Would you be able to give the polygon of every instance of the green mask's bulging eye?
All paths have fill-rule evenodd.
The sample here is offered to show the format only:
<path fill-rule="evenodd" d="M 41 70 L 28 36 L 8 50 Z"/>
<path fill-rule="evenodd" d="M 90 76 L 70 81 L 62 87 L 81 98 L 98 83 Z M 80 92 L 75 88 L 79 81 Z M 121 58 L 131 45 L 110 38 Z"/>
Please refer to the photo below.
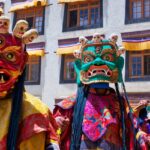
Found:
<path fill-rule="evenodd" d="M 86 63 L 90 62 L 94 60 L 94 57 L 90 55 L 85 55 L 83 59 L 84 63 Z"/>
<path fill-rule="evenodd" d="M 108 61 L 113 62 L 114 60 L 114 56 L 111 54 L 106 54 L 102 56 L 102 59 Z"/>

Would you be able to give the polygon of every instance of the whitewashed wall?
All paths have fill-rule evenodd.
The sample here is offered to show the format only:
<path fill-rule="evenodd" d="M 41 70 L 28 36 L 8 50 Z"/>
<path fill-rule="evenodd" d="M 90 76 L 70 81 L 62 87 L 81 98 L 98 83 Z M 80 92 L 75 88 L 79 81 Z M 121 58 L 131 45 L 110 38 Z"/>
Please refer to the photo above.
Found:
<path fill-rule="evenodd" d="M 62 32 L 63 21 L 64 11 L 64 5 L 60 4 L 57 3 L 57 0 L 49 0 L 49 1 L 52 5 L 46 7 L 45 18 L 45 36 L 40 37 L 37 41 L 45 41 L 46 43 L 46 48 L 45 48 L 49 53 L 43 59 L 42 57 L 41 72 L 41 85 L 37 86 L 26 86 L 27 90 L 31 93 L 39 97 L 41 97 L 44 102 L 52 109 L 54 108 L 54 99 L 56 98 L 63 97 L 67 96 L 76 92 L 76 84 L 59 84 L 60 69 L 61 63 L 61 57 L 55 54 L 54 51 L 56 51 L 58 47 L 58 39 L 65 39 L 69 38 L 78 37 L 81 35 L 86 36 L 93 35 L 93 33 L 98 32 L 102 34 L 105 34 L 107 38 L 112 32 L 118 33 L 120 38 L 119 39 L 118 44 L 121 45 L 121 37 L 120 33 L 127 32 L 137 31 L 148 30 L 150 29 L 150 22 L 149 22 L 134 24 L 125 25 L 124 23 L 125 19 L 125 0 L 103 0 L 103 28 L 92 29 L 75 31 L 67 32 Z M 150 82 L 145 81 L 147 82 L 129 82 L 125 83 L 126 85 L 127 91 L 132 92 L 149 92 L 150 90 Z M 10 6 L 10 2 L 9 0 L 5 0 L 9 3 L 5 4 L 8 5 L 6 8 L 7 10 Z M 125 74 L 125 70 L 123 70 L 123 75 Z"/>
<path fill-rule="evenodd" d="M 42 98 L 52 109 L 54 104 L 54 99 L 60 97 L 64 97 L 74 93 L 76 90 L 76 84 L 59 84 L 59 80 L 60 70 L 61 61 L 60 57 L 53 53 L 57 49 L 58 45 L 58 39 L 65 39 L 69 38 L 78 37 L 81 35 L 86 36 L 91 35 L 95 32 L 100 32 L 98 33 L 105 34 L 107 38 L 112 32 L 118 33 L 120 37 L 119 41 L 118 42 L 119 46 L 121 43 L 121 37 L 120 33 L 133 31 L 137 31 L 146 30 L 150 29 L 150 22 L 135 24 L 124 25 L 125 17 L 125 0 L 103 0 L 103 28 L 92 29 L 75 31 L 67 32 L 62 32 L 62 28 L 64 11 L 64 5 L 59 4 L 58 5 L 56 0 L 51 0 L 52 5 L 47 9 L 47 14 L 49 21 L 47 25 L 46 31 L 47 49 L 50 53 L 46 56 L 45 71 L 45 76 L 43 77 L 44 81 L 42 93 Z M 127 82 L 126 85 L 127 91 L 132 92 L 149 92 L 150 90 L 150 82 Z M 125 74 L 125 70 L 123 70 L 123 75 Z"/>

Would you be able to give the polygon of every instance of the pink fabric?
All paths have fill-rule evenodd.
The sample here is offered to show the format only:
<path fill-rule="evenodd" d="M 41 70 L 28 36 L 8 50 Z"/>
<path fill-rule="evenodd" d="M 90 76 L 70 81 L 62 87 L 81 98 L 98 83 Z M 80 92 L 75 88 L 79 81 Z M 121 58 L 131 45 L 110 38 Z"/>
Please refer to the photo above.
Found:
<path fill-rule="evenodd" d="M 110 95 L 101 96 L 93 94 L 89 94 L 85 107 L 84 114 L 84 118 L 82 127 L 84 133 L 90 140 L 95 141 L 99 139 L 104 135 L 107 130 L 107 128 L 110 124 L 114 123 L 117 124 L 117 122 L 115 110 L 115 103 L 114 103 L 116 100 L 114 96 L 115 95 L 109 94 Z"/>

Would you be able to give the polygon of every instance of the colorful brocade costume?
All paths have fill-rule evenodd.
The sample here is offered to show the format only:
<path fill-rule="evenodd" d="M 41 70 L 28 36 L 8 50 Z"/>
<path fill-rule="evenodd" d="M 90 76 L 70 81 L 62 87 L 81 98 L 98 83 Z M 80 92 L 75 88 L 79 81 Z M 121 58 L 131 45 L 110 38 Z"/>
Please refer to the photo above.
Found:
<path fill-rule="evenodd" d="M 139 127 L 140 127 L 142 131 L 143 131 L 149 135 L 150 137 L 150 106 L 147 100 L 144 100 L 138 104 L 138 106 L 133 109 L 134 113 L 137 118 Z M 148 148 L 146 149 L 150 149 L 150 145 L 147 144 L 147 146 Z"/>
<path fill-rule="evenodd" d="M 121 150 L 122 145 L 121 128 L 120 130 L 121 124 L 121 116 L 118 99 L 116 94 L 114 90 L 110 88 L 107 91 L 105 95 L 98 94 L 94 91 L 89 92 L 84 110 L 84 115 L 83 119 L 82 128 L 83 133 L 82 133 L 80 149 L 82 150 L 86 149 L 95 150 L 99 148 L 103 149 L 104 150 Z M 56 105 L 56 107 L 54 110 L 55 117 L 62 116 L 68 117 L 70 121 L 71 120 L 73 119 L 73 112 L 74 106 L 76 102 L 75 98 L 71 97 L 73 98 L 67 98 L 62 101 Z M 71 134 L 71 130 L 72 122 L 70 122 L 66 130 L 61 136 L 61 144 L 60 148 L 63 150 L 70 150 Z M 127 142 L 129 147 L 128 146 L 128 150 L 133 149 L 133 131 L 126 111 L 126 124 L 128 128 L 127 134 L 129 138 Z"/>
<path fill-rule="evenodd" d="M 17 146 L 16 150 L 45 150 L 46 146 L 47 146 L 51 143 L 58 144 L 58 140 L 59 140 L 56 134 L 56 128 L 57 126 L 53 117 L 47 106 L 42 103 L 39 99 L 25 92 L 23 96 L 24 98 L 22 105 L 22 112 L 21 117 L 19 123 L 19 134 L 17 140 Z M 11 107 L 12 99 L 10 98 L 5 98 L 7 99 L 0 100 L 0 117 L 1 115 L 0 124 L 0 150 L 6 150 L 7 137 L 9 121 L 10 116 L 11 112 Z"/>
<path fill-rule="evenodd" d="M 17 22 L 12 33 L 8 33 L 10 21 L 6 16 L 0 16 L 0 150 L 50 150 L 54 149 L 59 150 L 59 146 L 58 145 L 59 139 L 56 133 L 57 124 L 50 111 L 46 105 L 42 103 L 39 99 L 25 92 L 24 88 L 25 70 L 25 66 L 28 59 L 28 55 L 25 48 L 25 45 L 33 41 L 39 35 L 35 29 L 31 29 L 27 31 L 28 27 L 28 22 L 21 20 Z"/>
<path fill-rule="evenodd" d="M 143 132 L 139 133 L 140 129 L 138 129 L 137 123 L 135 118 L 131 112 L 130 104 L 120 94 L 117 82 L 121 82 L 124 85 L 122 81 L 122 70 L 124 62 L 123 58 L 120 56 L 123 49 L 117 49 L 116 44 L 113 40 L 105 40 L 100 38 L 102 37 L 98 34 L 94 34 L 92 41 L 88 41 L 86 38 L 82 37 L 79 40 L 82 46 L 80 50 L 75 52 L 75 57 L 77 58 L 75 62 L 75 69 L 77 76 L 78 91 L 76 96 L 72 96 L 65 99 L 60 102 L 56 106 L 54 110 L 54 115 L 58 124 L 60 119 L 64 118 L 64 124 L 67 117 L 69 121 L 64 128 L 63 122 L 60 126 L 62 131 L 60 135 L 61 141 L 60 149 L 65 150 L 98 150 L 96 149 L 105 150 L 136 150 L 140 149 L 145 150 L 147 149 L 144 141 L 142 137 L 142 143 L 136 143 L 143 135 L 147 135 Z M 116 90 L 110 88 L 108 83 L 115 83 Z M 138 133 L 138 139 L 135 138 Z"/>

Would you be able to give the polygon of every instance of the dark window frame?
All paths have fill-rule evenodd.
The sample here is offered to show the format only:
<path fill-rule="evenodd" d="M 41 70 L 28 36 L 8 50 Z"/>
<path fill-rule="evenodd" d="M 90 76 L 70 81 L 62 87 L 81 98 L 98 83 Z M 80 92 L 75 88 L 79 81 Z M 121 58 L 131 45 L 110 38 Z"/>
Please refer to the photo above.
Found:
<path fill-rule="evenodd" d="M 11 3 L 24 2 L 28 1 L 26 0 L 11 0 Z"/>
<path fill-rule="evenodd" d="M 146 22 L 150 21 L 150 17 L 148 18 L 143 18 L 135 19 L 131 18 L 130 14 L 131 16 L 131 12 L 130 8 L 131 10 L 130 6 L 131 0 L 126 0 L 126 4 L 125 9 L 126 7 L 125 12 L 125 24 L 139 23 Z"/>
<path fill-rule="evenodd" d="M 64 71 L 65 60 L 65 56 L 70 54 L 64 54 L 66 55 L 62 55 L 61 58 L 61 64 L 60 75 L 60 79 L 59 83 L 61 84 L 65 84 L 76 83 L 76 78 L 73 80 L 65 80 L 64 77 L 64 73 L 65 69 Z"/>
<path fill-rule="evenodd" d="M 55 98 L 55 106 L 58 102 L 59 103 L 64 99 L 65 99 L 65 97 L 63 98 Z"/>
<path fill-rule="evenodd" d="M 67 21 L 68 17 L 67 19 L 68 13 L 67 15 L 68 11 L 68 4 L 65 4 L 64 18 L 63 16 L 64 20 L 63 18 L 63 31 L 62 29 L 63 32 L 72 31 L 80 30 L 89 29 L 98 28 L 103 27 L 103 0 L 99 0 L 100 2 L 100 15 L 99 13 L 100 17 L 100 24 L 85 26 L 73 27 L 71 28 L 67 27 Z"/>
<path fill-rule="evenodd" d="M 38 70 L 39 68 L 38 77 L 38 81 L 32 81 L 34 82 L 30 81 L 25 81 L 25 85 L 40 85 L 41 79 L 41 56 L 36 56 L 34 57 L 39 57 L 39 63 L 37 64 L 39 64 L 38 68 L 39 66 Z M 29 57 L 30 57 L 30 56 L 29 55 Z"/>
<path fill-rule="evenodd" d="M 131 82 L 144 81 L 150 81 L 150 75 L 148 76 L 144 75 L 146 76 L 133 77 L 130 77 L 130 73 L 131 69 L 130 71 L 131 65 L 130 58 L 131 56 L 129 55 L 133 55 L 129 53 L 131 52 L 127 51 L 126 52 L 126 57 L 125 55 L 126 60 L 125 71 L 125 81 Z M 145 53 L 143 52 L 140 53 L 142 54 L 137 54 L 137 56 L 140 55 L 138 56 L 144 57 L 145 55 L 141 53 Z M 143 67 L 145 66 L 142 64 L 140 65 L 142 65 L 142 69 L 145 69 Z M 144 58 L 143 61 L 144 63 Z M 149 53 L 150 55 L 150 52 Z"/>
<path fill-rule="evenodd" d="M 40 7 L 43 9 L 43 13 L 42 18 L 43 16 L 42 29 L 41 27 L 42 31 L 38 33 L 40 34 L 38 35 L 44 35 L 45 33 L 45 29 L 44 31 L 45 27 L 45 7 L 41 6 L 43 7 L 39 6 Z M 20 11 L 26 11 L 24 9 L 22 10 L 16 11 L 14 14 L 13 25 L 12 27 L 13 29 L 17 20 L 17 13 Z M 35 7 L 34 9 L 36 9 Z M 26 8 L 26 10 L 27 10 L 27 9 Z"/>
<path fill-rule="evenodd" d="M 4 2 L 0 2 L 0 6 L 4 11 L 4 7 L 5 3 Z"/>

